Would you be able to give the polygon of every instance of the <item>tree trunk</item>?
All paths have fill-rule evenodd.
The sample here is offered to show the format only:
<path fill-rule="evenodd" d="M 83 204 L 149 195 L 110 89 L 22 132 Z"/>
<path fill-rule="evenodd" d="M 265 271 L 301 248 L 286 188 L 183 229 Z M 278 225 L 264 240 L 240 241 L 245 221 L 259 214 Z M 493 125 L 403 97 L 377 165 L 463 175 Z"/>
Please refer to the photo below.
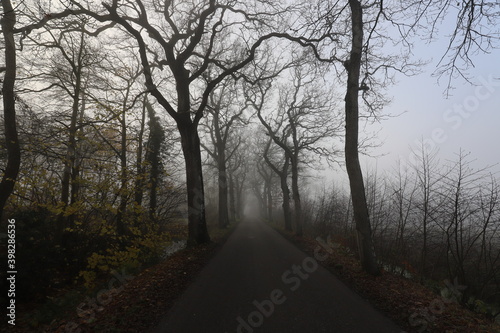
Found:
<path fill-rule="evenodd" d="M 81 172 L 81 166 L 83 157 L 80 156 L 78 146 L 76 141 L 74 146 L 78 148 L 75 151 L 74 162 L 73 167 L 71 173 L 71 196 L 70 205 L 74 205 L 78 202 L 80 190 L 81 180 L 80 182 Z M 85 111 L 86 107 L 85 98 L 82 98 L 78 124 L 79 124 L 79 129 L 76 137 L 83 137 L 84 133 L 83 127 L 82 125 L 84 118 Z M 70 226 L 74 226 L 75 220 L 75 215 L 73 214 L 68 217 L 68 223 Z"/>
<path fill-rule="evenodd" d="M 16 78 L 16 49 L 13 31 L 16 21 L 15 11 L 12 7 L 10 0 L 2 0 L 3 16 L 1 23 L 4 38 L 5 56 L 5 74 L 3 80 L 2 93 L 4 112 L 5 139 L 7 151 L 7 163 L 2 180 L 0 184 L 0 218 L 2 217 L 4 208 L 8 199 L 13 191 L 14 187 L 19 171 L 21 156 L 16 124 L 15 95 L 14 90 L 14 86 Z"/>
<path fill-rule="evenodd" d="M 160 158 L 160 152 L 162 144 L 164 140 L 164 131 L 157 117 L 153 108 L 145 98 L 146 108 L 148 112 L 150 133 L 149 134 L 148 147 L 145 159 L 148 163 L 150 167 L 149 178 L 150 189 L 149 208 L 149 217 L 151 221 L 155 221 L 157 218 L 156 209 L 157 211 L 157 191 L 161 169 Z"/>
<path fill-rule="evenodd" d="M 64 223 L 70 220 L 66 218 L 66 210 L 70 202 L 70 194 L 72 175 L 72 170 L 73 172 L 75 167 L 77 144 L 76 146 L 77 125 L 80 108 L 81 77 L 81 76 L 81 67 L 77 68 L 74 68 L 74 72 L 76 81 L 75 84 L 69 131 L 67 152 L 64 161 L 64 165 L 63 174 L 61 182 L 61 195 L 62 211 L 58 217 L 59 230 L 62 230 L 66 227 Z"/>
<path fill-rule="evenodd" d="M 283 207 L 284 220 L 285 230 L 290 231 L 292 231 L 291 215 L 290 208 L 290 193 L 287 182 L 287 173 L 285 170 L 280 176 L 281 189 L 282 191 L 283 198 L 282 209 Z"/>
<path fill-rule="evenodd" d="M 218 197 L 219 215 L 218 222 L 219 228 L 225 228 L 229 225 L 228 206 L 228 189 L 226 163 L 225 146 L 223 143 L 219 143 L 218 152 L 218 158 L 217 162 L 218 166 Z"/>
<path fill-rule="evenodd" d="M 236 220 L 241 221 L 243 217 L 244 219 L 244 213 L 243 208 L 244 210 L 243 203 L 243 191 L 244 181 L 240 180 L 240 178 L 236 176 L 235 180 L 236 206 Z"/>
<path fill-rule="evenodd" d="M 362 9 L 360 1 L 356 0 L 349 0 L 349 4 L 352 12 L 352 42 L 350 54 L 350 58 L 345 64 L 348 73 L 347 88 L 345 99 L 346 127 L 345 155 L 353 205 L 353 211 L 357 230 L 359 255 L 363 269 L 367 272 L 374 275 L 378 275 L 380 271 L 376 260 L 372 237 L 372 233 L 369 215 L 362 172 L 359 161 L 358 143 L 359 127 L 359 107 L 358 100 L 360 75 L 363 41 L 363 26 Z"/>
<path fill-rule="evenodd" d="M 230 221 L 235 222 L 236 220 L 236 211 L 235 194 L 235 190 L 234 186 L 235 186 L 233 177 L 232 173 L 229 173 L 228 176 L 229 181 L 228 182 L 229 187 L 228 191 L 229 195 L 229 213 Z"/>
<path fill-rule="evenodd" d="M 135 216 L 135 221 L 136 227 L 140 225 L 140 212 L 139 208 L 141 207 L 143 198 L 144 175 L 143 164 L 143 140 L 145 128 L 146 114 L 146 100 L 147 96 L 144 97 L 142 112 L 140 128 L 138 135 L 138 143 L 136 163 L 136 175 L 134 187 L 134 192 Z"/>
<path fill-rule="evenodd" d="M 126 116 L 125 112 L 126 108 L 126 102 L 128 98 L 128 90 L 125 98 L 121 117 L 120 121 L 121 127 L 121 133 L 120 162 L 120 166 L 121 170 L 120 175 L 120 191 L 119 189 L 120 202 L 117 213 L 116 219 L 117 235 L 125 235 L 126 231 L 126 228 L 124 220 L 124 216 L 126 212 L 127 202 L 127 192 L 128 190 L 127 185 L 128 179 L 127 164 L 127 135 Z"/>
<path fill-rule="evenodd" d="M 427 247 L 428 231 L 427 229 L 428 225 L 428 208 L 429 200 L 428 196 L 427 185 L 425 185 L 424 192 L 424 206 L 423 229 L 423 243 L 421 253 L 421 259 L 420 278 L 420 282 L 423 283 L 426 276 Z"/>
<path fill-rule="evenodd" d="M 298 156 L 294 156 L 291 160 L 292 168 L 292 194 L 294 202 L 294 211 L 296 229 L 296 233 L 299 237 L 303 235 L 302 218 L 302 209 L 300 196 L 298 182 Z"/>
<path fill-rule="evenodd" d="M 282 204 L 284 219 L 285 230 L 292 231 L 292 227 L 290 207 L 290 192 L 287 181 L 289 164 L 290 164 L 290 160 L 289 155 L 285 153 L 285 160 L 280 171 L 271 161 L 268 156 L 268 153 L 271 142 L 269 139 L 264 152 L 264 158 L 269 167 L 279 176 L 280 180 L 280 185 L 282 192 L 283 202 Z"/>
<path fill-rule="evenodd" d="M 64 228 L 68 227 L 72 228 L 73 219 L 66 215 L 66 211 L 74 194 L 70 194 L 70 189 L 73 187 L 72 184 L 76 176 L 74 173 L 77 153 L 77 131 L 78 117 L 80 113 L 80 100 L 82 92 L 82 75 L 83 65 L 82 60 L 84 49 L 84 33 L 81 31 L 79 52 L 76 61 L 70 61 L 72 76 L 74 76 L 74 82 L 72 110 L 70 122 L 67 153 L 64 162 L 64 167 L 61 185 L 61 201 L 63 205 L 62 210 L 58 217 L 59 230 L 64 230 Z"/>
<path fill-rule="evenodd" d="M 263 220 L 267 219 L 266 201 L 267 185 L 265 182 L 264 185 L 262 189 L 260 188 L 260 184 L 256 184 L 254 188 L 254 192 L 255 196 L 256 197 L 259 204 L 259 210 L 260 216 Z"/>
<path fill-rule="evenodd" d="M 156 145 L 156 136 L 158 135 L 156 125 L 153 125 L 155 121 L 154 118 L 151 118 L 150 135 L 150 143 L 152 147 L 150 147 L 150 151 L 148 153 L 148 161 L 150 165 L 150 170 L 149 179 L 150 183 L 149 204 L 149 217 L 151 221 L 156 221 L 157 197 L 157 191 L 160 172 L 159 160 L 158 155 L 159 153 L 158 148 Z"/>
<path fill-rule="evenodd" d="M 150 176 L 150 188 L 149 213 L 149 217 L 151 221 L 156 221 L 157 197 L 158 180 L 159 174 L 159 170 L 158 161 L 154 160 L 150 161 L 151 165 Z"/>
<path fill-rule="evenodd" d="M 269 222 L 272 223 L 273 221 L 273 209 L 272 211 L 273 206 L 272 189 L 272 177 L 270 177 L 269 180 L 269 184 L 267 188 L 267 192 L 266 196 L 267 200 L 267 206 L 268 214 L 267 212 Z"/>
<path fill-rule="evenodd" d="M 180 119 L 177 123 L 181 138 L 181 142 L 185 160 L 186 168 L 186 175 L 188 214 L 188 245 L 191 246 L 209 242 L 210 240 L 206 224 L 205 213 L 204 191 L 202 169 L 202 163 L 200 141 L 196 127 L 189 118 L 190 114 L 184 114 L 184 119 Z"/>

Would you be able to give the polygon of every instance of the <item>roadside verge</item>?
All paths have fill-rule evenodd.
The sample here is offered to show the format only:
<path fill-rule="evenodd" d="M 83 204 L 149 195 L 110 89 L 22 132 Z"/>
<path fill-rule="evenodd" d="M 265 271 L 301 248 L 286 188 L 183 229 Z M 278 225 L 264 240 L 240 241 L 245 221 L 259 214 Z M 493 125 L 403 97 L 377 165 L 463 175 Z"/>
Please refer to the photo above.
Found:
<path fill-rule="evenodd" d="M 313 255 L 320 242 L 324 246 L 326 242 L 331 250 L 331 252 L 327 259 L 321 262 L 322 266 L 326 268 L 352 289 L 359 294 L 409 333 L 417 332 L 450 333 L 500 333 L 500 325 L 494 323 L 482 315 L 464 308 L 454 301 L 445 298 L 422 285 L 414 281 L 383 271 L 381 275 L 377 277 L 371 276 L 364 272 L 354 254 L 346 248 L 323 239 L 319 241 L 308 237 L 299 237 L 275 227 L 278 232 L 300 249 L 309 255 Z M 460 286 L 454 286 L 452 281 L 451 285 L 442 286 L 452 288 Z"/>
<path fill-rule="evenodd" d="M 229 229 L 214 233 L 211 243 L 181 250 L 175 253 L 160 263 L 144 270 L 135 277 L 125 277 L 126 281 L 120 291 L 111 298 L 105 306 L 93 307 L 91 301 L 87 302 L 86 311 L 92 311 L 91 320 L 88 320 L 89 316 L 84 314 L 80 311 L 71 318 L 53 323 L 44 332 L 68 333 L 113 332 L 146 332 L 156 326 L 159 321 L 188 287 L 211 258 L 215 256 L 235 228 L 233 226 Z"/>

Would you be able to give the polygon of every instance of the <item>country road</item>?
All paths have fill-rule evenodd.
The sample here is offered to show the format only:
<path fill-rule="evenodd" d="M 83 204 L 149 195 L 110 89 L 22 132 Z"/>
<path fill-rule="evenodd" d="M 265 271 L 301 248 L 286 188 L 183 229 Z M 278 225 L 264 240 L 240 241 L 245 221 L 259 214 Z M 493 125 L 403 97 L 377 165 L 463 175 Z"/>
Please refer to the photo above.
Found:
<path fill-rule="evenodd" d="M 403 331 L 317 263 L 328 255 L 327 247 L 319 248 L 314 257 L 309 257 L 267 225 L 259 222 L 245 222 L 239 224 L 236 229 L 219 252 L 207 265 L 158 326 L 151 332 L 158 333 L 245 333 L 260 332 L 315 333 L 319 332 L 354 333 L 397 333 Z"/>

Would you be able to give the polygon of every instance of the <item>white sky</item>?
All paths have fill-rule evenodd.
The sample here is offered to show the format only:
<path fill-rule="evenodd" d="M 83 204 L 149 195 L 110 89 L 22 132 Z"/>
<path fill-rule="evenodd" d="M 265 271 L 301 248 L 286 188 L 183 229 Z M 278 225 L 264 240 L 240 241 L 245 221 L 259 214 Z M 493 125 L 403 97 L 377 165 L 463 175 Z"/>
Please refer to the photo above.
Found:
<path fill-rule="evenodd" d="M 422 73 L 414 77 L 397 76 L 397 84 L 388 88 L 387 93 L 392 99 L 392 103 L 385 108 L 384 113 L 395 116 L 368 127 L 369 132 L 380 130 L 378 137 L 382 146 L 370 150 L 370 155 L 378 157 L 361 156 L 361 163 L 365 176 L 368 169 L 379 174 L 390 172 L 396 168 L 398 160 L 405 163 L 409 160 L 412 149 L 417 150 L 422 139 L 439 150 L 438 156 L 441 161 L 456 160 L 456 154 L 462 149 L 466 152 L 470 152 L 469 159 L 475 160 L 473 167 L 480 168 L 493 165 L 492 171 L 500 172 L 500 128 L 500 49 L 495 50 L 488 54 L 472 55 L 475 67 L 468 70 L 469 78 L 477 85 L 472 85 L 461 78 L 454 79 L 452 83 L 455 88 L 447 98 L 445 92 L 448 76 L 439 80 L 433 74 L 439 61 L 446 50 L 448 39 L 444 38 L 442 42 L 427 44 L 423 42 L 416 43 L 414 54 L 415 58 L 430 61 L 423 69 Z M 346 171 L 328 168 L 321 173 L 321 181 L 311 181 L 321 187 L 332 184 L 332 180 L 347 189 L 348 187 Z"/>
<path fill-rule="evenodd" d="M 425 72 L 415 77 L 399 76 L 399 84 L 389 89 L 388 94 L 393 96 L 393 103 L 386 108 L 387 113 L 393 115 L 404 113 L 398 117 L 388 119 L 373 127 L 381 127 L 380 138 L 385 141 L 381 147 L 374 150 L 374 154 L 386 156 L 364 159 L 364 163 L 370 165 L 377 164 L 379 170 L 386 170 L 394 167 L 397 160 L 406 161 L 409 157 L 411 149 L 416 149 L 422 139 L 439 150 L 441 159 L 452 159 L 460 149 L 471 153 L 470 158 L 477 159 L 477 166 L 500 164 L 500 151 L 497 147 L 500 143 L 500 49 L 488 55 L 479 55 L 474 57 L 475 68 L 469 70 L 470 77 L 476 85 L 471 85 L 459 77 L 452 82 L 456 88 L 447 99 L 444 93 L 447 81 L 444 77 L 438 85 L 437 78 L 431 75 L 445 49 L 445 45 L 430 45 L 423 45 L 422 50 L 416 49 L 416 56 L 426 57 L 431 53 L 435 54 L 434 60 L 425 68 Z"/>

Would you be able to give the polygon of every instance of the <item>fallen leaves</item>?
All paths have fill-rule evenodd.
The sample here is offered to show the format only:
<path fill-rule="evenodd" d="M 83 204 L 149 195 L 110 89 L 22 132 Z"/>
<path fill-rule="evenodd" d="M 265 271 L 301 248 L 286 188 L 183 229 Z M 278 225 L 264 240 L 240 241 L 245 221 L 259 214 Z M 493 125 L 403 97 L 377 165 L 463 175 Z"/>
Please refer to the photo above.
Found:
<path fill-rule="evenodd" d="M 72 318 L 56 321 L 43 329 L 39 328 L 31 330 L 27 328 L 19 328 L 18 332 L 41 332 L 60 333 L 77 332 L 81 333 L 134 332 L 146 332 L 156 326 L 161 319 L 179 296 L 184 292 L 198 273 L 215 254 L 228 235 L 228 234 L 216 238 L 212 243 L 182 250 L 175 253 L 162 262 L 144 270 L 132 280 L 127 283 L 119 294 L 115 295 L 109 303 L 95 311 L 95 318 L 88 322 L 77 316 L 74 310 Z"/>
<path fill-rule="evenodd" d="M 360 294 L 367 300 L 393 320 L 408 333 L 419 332 L 444 333 L 500 333 L 500 325 L 494 324 L 483 316 L 468 310 L 453 302 L 446 300 L 420 284 L 400 276 L 391 274 L 385 271 L 378 277 L 371 276 L 363 272 L 358 261 L 351 255 L 341 249 L 336 249 L 322 264 L 345 283 Z M 305 252 L 312 255 L 317 245 L 316 241 L 307 237 L 301 238 L 291 234 L 282 232 L 282 234 Z"/>

